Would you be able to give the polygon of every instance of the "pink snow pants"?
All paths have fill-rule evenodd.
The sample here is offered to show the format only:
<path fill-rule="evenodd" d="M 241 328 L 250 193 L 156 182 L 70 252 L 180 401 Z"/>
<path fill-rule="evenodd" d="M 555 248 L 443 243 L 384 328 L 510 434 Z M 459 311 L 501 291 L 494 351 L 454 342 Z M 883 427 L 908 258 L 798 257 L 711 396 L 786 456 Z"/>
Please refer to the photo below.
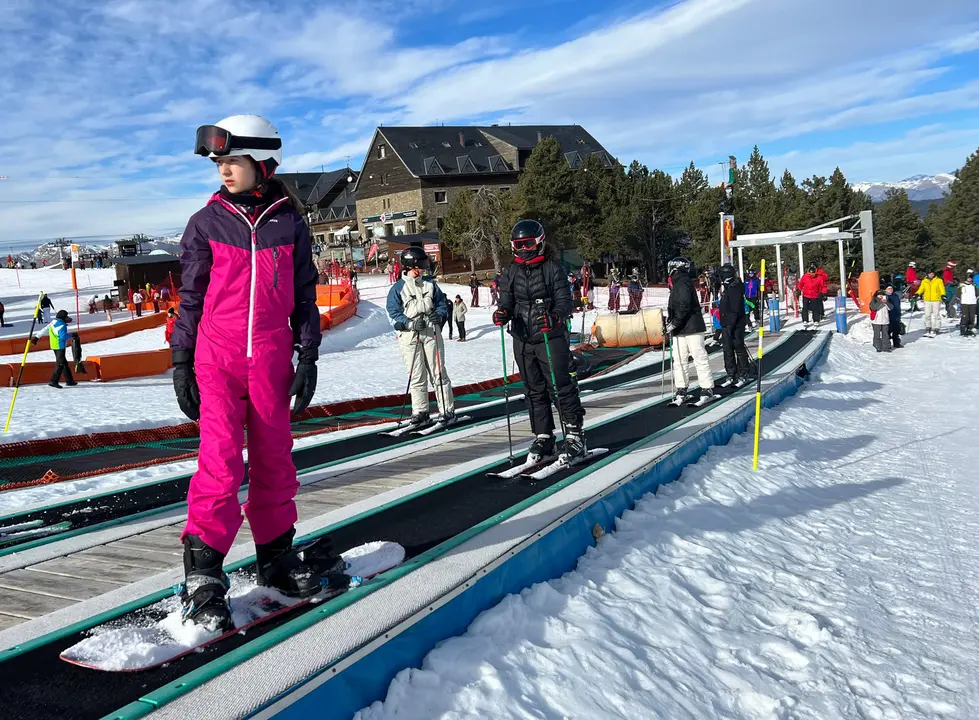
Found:
<path fill-rule="evenodd" d="M 264 544 L 280 536 L 296 523 L 297 513 L 294 499 L 299 486 L 293 460 L 289 388 L 293 378 L 291 332 L 287 329 L 284 336 L 256 346 L 252 358 L 230 357 L 201 337 L 198 342 L 195 366 L 201 397 L 201 441 L 197 471 L 191 480 L 188 496 L 188 518 L 183 535 L 196 534 L 211 547 L 224 554 L 230 550 L 242 522 L 242 508 L 237 496 L 245 473 L 242 451 L 245 439 L 244 424 L 248 426 L 249 481 L 247 502 L 243 506 L 255 543 Z"/>

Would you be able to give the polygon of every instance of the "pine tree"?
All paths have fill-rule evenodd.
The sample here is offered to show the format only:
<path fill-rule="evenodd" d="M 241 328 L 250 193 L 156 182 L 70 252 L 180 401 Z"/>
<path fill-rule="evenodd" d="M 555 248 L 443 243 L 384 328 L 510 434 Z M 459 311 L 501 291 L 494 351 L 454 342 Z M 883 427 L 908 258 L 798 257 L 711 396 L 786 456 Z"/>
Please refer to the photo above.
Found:
<path fill-rule="evenodd" d="M 544 139 L 533 148 L 519 182 L 518 189 L 526 216 L 539 220 L 545 227 L 549 241 L 559 248 L 571 247 L 572 234 L 576 211 L 574 207 L 575 193 L 575 182 L 560 144 L 556 139 L 550 137 Z"/>
<path fill-rule="evenodd" d="M 735 188 L 735 196 L 746 191 L 752 202 L 752 206 L 746 226 L 751 228 L 751 232 L 771 232 L 781 230 L 780 223 L 777 191 L 770 174 L 769 166 L 761 154 L 757 145 L 755 145 L 746 167 L 747 182 L 745 187 Z"/>
<path fill-rule="evenodd" d="M 875 260 L 878 267 L 882 272 L 889 273 L 905 268 L 909 261 L 919 261 L 931 252 L 927 245 L 927 235 L 923 222 L 914 210 L 906 191 L 902 189 L 889 189 L 885 200 L 876 206 L 874 217 Z"/>
<path fill-rule="evenodd" d="M 953 183 L 947 200 L 939 215 L 939 220 L 936 226 L 938 259 L 941 264 L 949 260 L 954 260 L 960 265 L 975 268 L 979 265 L 979 149 L 971 155 L 958 173 L 957 180 Z"/>

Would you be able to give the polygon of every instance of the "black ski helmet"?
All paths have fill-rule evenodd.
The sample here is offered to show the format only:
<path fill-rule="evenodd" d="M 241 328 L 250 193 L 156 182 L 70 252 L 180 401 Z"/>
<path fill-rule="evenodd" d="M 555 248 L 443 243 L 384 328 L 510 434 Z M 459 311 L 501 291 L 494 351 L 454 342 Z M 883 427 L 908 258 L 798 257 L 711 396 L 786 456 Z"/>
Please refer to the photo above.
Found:
<path fill-rule="evenodd" d="M 811 273 L 812 272 L 816 272 L 817 268 L 817 267 L 816 263 L 810 263 L 808 266 L 807 271 Z"/>
<path fill-rule="evenodd" d="M 668 262 L 667 267 L 669 276 L 673 276 L 678 273 L 684 273 L 688 275 L 693 275 L 693 264 L 689 259 L 682 257 L 675 257 Z"/>
<path fill-rule="evenodd" d="M 533 263 L 543 261 L 544 253 L 545 232 L 541 223 L 532 219 L 523 219 L 516 223 L 511 232 L 511 246 L 515 260 L 519 263 Z"/>
<path fill-rule="evenodd" d="M 718 275 L 721 282 L 726 285 L 730 284 L 737 276 L 736 270 L 732 264 L 726 263 L 719 268 Z"/>
<path fill-rule="evenodd" d="M 400 263 L 403 270 L 407 270 L 417 268 L 422 270 L 426 270 L 430 268 L 430 259 L 420 246 L 410 246 L 401 252 L 400 257 Z"/>

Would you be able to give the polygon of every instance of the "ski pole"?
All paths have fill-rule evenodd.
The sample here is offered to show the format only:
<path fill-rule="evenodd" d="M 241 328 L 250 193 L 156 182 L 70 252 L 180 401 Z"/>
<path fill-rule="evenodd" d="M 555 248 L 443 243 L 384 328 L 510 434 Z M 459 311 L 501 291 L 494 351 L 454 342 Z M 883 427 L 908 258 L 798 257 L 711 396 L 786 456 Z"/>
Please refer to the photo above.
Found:
<path fill-rule="evenodd" d="M 40 301 L 45 293 L 41 292 L 35 307 L 30 331 L 28 335 L 17 379 L 14 387 L 14 391 L 5 425 L 4 432 L 8 432 L 10 425 L 15 402 L 16 401 L 27 357 L 33 336 L 33 332 L 40 313 Z"/>
<path fill-rule="evenodd" d="M 756 391 L 755 414 L 754 445 L 753 458 L 753 470 L 757 472 L 758 466 L 760 427 L 761 400 L 762 394 L 762 380 L 763 334 L 763 324 L 759 327 L 757 364 L 758 366 Z M 765 271 L 765 260 L 763 259 L 761 263 L 761 274 L 763 282 Z"/>
<path fill-rule="evenodd" d="M 662 338 L 663 337 L 661 348 L 661 395 L 665 393 L 666 367 L 666 335 L 664 331 Z"/>
<path fill-rule="evenodd" d="M 410 391 L 414 368 L 417 360 L 418 342 L 418 335 L 417 331 L 413 331 L 412 342 L 415 346 L 414 348 L 411 367 L 409 369 L 408 383 L 407 384 L 399 415 L 398 423 L 402 423 L 404 411 Z"/>
<path fill-rule="evenodd" d="M 440 412 L 444 415 L 447 410 L 443 381 L 442 368 L 443 367 L 439 344 L 441 337 L 439 328 L 433 325 L 434 347 L 434 351 L 437 375 L 433 380 L 433 386 L 435 386 L 436 398 L 437 404 L 441 403 Z M 441 401 L 438 400 L 441 395 Z"/>
<path fill-rule="evenodd" d="M 555 377 L 552 357 L 550 349 L 548 336 L 546 331 L 542 331 L 545 348 L 554 397 L 555 405 L 558 412 L 562 433 L 566 437 L 566 430 L 563 413 L 560 404 L 560 400 Z M 539 306 L 544 304 L 544 299 L 538 299 L 535 303 Z"/>
<path fill-rule="evenodd" d="M 505 327 L 500 325 L 503 372 L 503 381 L 505 401 L 505 410 L 507 422 L 509 462 L 512 464 L 514 460 L 511 425 L 511 419 L 508 401 L 508 384 L 507 363 L 505 333 Z"/>

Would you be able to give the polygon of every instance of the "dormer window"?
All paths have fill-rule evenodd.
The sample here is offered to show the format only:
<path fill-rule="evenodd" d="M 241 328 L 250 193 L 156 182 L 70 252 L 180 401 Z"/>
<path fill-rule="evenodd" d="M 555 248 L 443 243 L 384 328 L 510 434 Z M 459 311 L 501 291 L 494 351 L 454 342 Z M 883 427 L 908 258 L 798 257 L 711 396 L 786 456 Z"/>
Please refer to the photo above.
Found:
<path fill-rule="evenodd" d="M 386 156 L 386 147 L 384 143 L 377 145 L 377 155 L 378 159 L 384 159 Z"/>

